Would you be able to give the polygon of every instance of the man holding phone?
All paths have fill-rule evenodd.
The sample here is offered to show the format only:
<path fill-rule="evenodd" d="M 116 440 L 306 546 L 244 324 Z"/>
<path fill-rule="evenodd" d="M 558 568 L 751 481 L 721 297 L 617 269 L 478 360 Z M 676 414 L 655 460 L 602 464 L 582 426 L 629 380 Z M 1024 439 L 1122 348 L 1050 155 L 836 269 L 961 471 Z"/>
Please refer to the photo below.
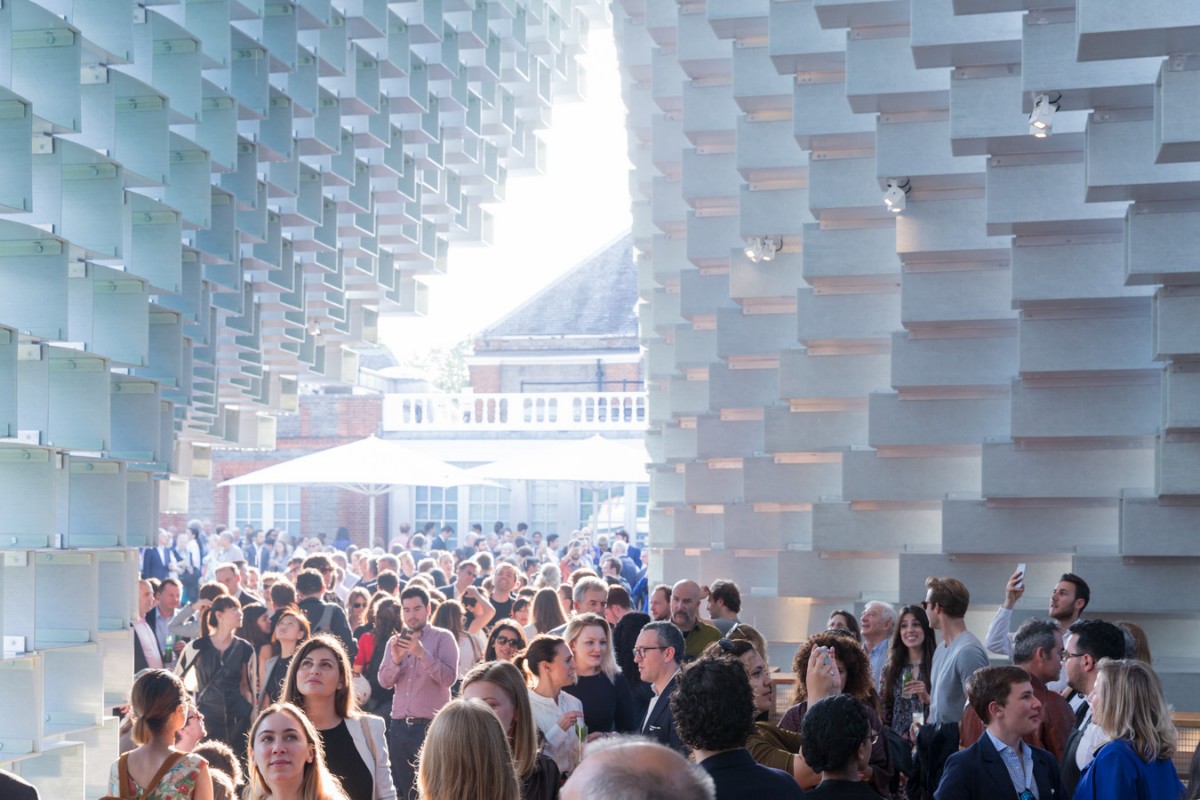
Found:
<path fill-rule="evenodd" d="M 401 593 L 401 615 L 404 626 L 400 633 L 393 635 L 388 644 L 388 656 L 381 662 L 378 678 L 381 687 L 395 690 L 391 712 L 392 724 L 389 733 L 389 746 L 393 781 L 399 798 L 415 797 L 415 771 L 413 767 L 432 718 L 450 699 L 450 690 L 457 677 L 458 647 L 454 636 L 450 631 L 428 624 L 430 601 L 428 593 L 421 586 L 410 586 Z"/>
<path fill-rule="evenodd" d="M 1060 629 L 1065 636 L 1070 626 L 1078 619 L 1090 600 L 1090 586 L 1080 577 L 1072 573 L 1063 573 L 1052 591 L 1049 603 L 1048 615 L 1057 621 Z M 1006 584 L 1004 603 L 999 607 L 986 635 L 985 641 L 988 651 L 1011 658 L 1015 633 L 1010 632 L 1014 605 L 1024 593 L 1025 564 L 1021 563 Z M 1051 691 L 1060 692 L 1068 686 L 1064 670 L 1056 681 L 1048 682 L 1047 686 Z"/>

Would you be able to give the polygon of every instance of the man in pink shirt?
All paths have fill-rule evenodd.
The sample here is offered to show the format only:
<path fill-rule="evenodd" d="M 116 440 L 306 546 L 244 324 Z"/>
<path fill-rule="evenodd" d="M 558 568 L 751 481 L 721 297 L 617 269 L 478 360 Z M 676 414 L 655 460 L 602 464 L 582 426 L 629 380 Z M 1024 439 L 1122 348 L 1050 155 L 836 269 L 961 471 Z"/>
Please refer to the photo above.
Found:
<path fill-rule="evenodd" d="M 379 684 L 386 689 L 394 688 L 389 744 L 393 781 L 399 798 L 416 798 L 414 783 L 416 769 L 415 763 L 429 724 L 437 711 L 450 700 L 450 690 L 457 677 L 458 647 L 453 634 L 444 629 L 428 624 L 430 601 L 428 593 L 418 585 L 401 592 L 401 610 L 404 627 L 401 632 L 392 636 L 387 645 L 389 653 L 382 660 L 378 676 Z"/>

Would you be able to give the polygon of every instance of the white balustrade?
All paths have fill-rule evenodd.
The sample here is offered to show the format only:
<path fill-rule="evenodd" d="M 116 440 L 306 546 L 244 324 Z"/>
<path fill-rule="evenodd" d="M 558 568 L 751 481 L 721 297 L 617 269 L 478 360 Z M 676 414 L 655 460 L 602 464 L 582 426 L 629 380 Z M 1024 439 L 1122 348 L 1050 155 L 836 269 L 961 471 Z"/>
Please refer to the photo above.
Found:
<path fill-rule="evenodd" d="M 548 430 L 640 430 L 646 427 L 646 394 L 638 392 L 565 392 L 561 393 L 533 393 L 389 394 L 384 397 L 383 426 L 385 431 Z"/>

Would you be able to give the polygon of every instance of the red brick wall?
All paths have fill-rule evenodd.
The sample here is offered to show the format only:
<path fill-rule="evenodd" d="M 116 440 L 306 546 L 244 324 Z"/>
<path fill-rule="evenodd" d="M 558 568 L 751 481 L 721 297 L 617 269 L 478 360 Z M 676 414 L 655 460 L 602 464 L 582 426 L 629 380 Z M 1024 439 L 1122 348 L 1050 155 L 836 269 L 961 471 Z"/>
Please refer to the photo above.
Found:
<path fill-rule="evenodd" d="M 476 393 L 497 393 L 501 391 L 501 369 L 499 365 L 474 365 L 469 367 L 469 375 L 470 385 Z"/>

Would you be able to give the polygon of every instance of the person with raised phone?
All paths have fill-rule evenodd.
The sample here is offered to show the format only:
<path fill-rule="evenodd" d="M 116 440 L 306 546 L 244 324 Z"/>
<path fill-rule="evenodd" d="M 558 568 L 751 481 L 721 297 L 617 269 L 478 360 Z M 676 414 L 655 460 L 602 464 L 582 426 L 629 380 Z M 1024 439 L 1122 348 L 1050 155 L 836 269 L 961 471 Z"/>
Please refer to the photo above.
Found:
<path fill-rule="evenodd" d="M 429 725 L 437 711 L 450 700 L 450 689 L 457 679 L 458 646 L 452 633 L 429 624 L 430 600 L 425 588 L 413 585 L 401 592 L 401 614 L 404 627 L 387 642 L 388 651 L 379 668 L 378 681 L 383 689 L 395 689 L 391 711 L 392 724 L 389 733 L 389 746 L 394 787 L 399 798 L 412 797 L 415 778 L 414 765 Z"/>

